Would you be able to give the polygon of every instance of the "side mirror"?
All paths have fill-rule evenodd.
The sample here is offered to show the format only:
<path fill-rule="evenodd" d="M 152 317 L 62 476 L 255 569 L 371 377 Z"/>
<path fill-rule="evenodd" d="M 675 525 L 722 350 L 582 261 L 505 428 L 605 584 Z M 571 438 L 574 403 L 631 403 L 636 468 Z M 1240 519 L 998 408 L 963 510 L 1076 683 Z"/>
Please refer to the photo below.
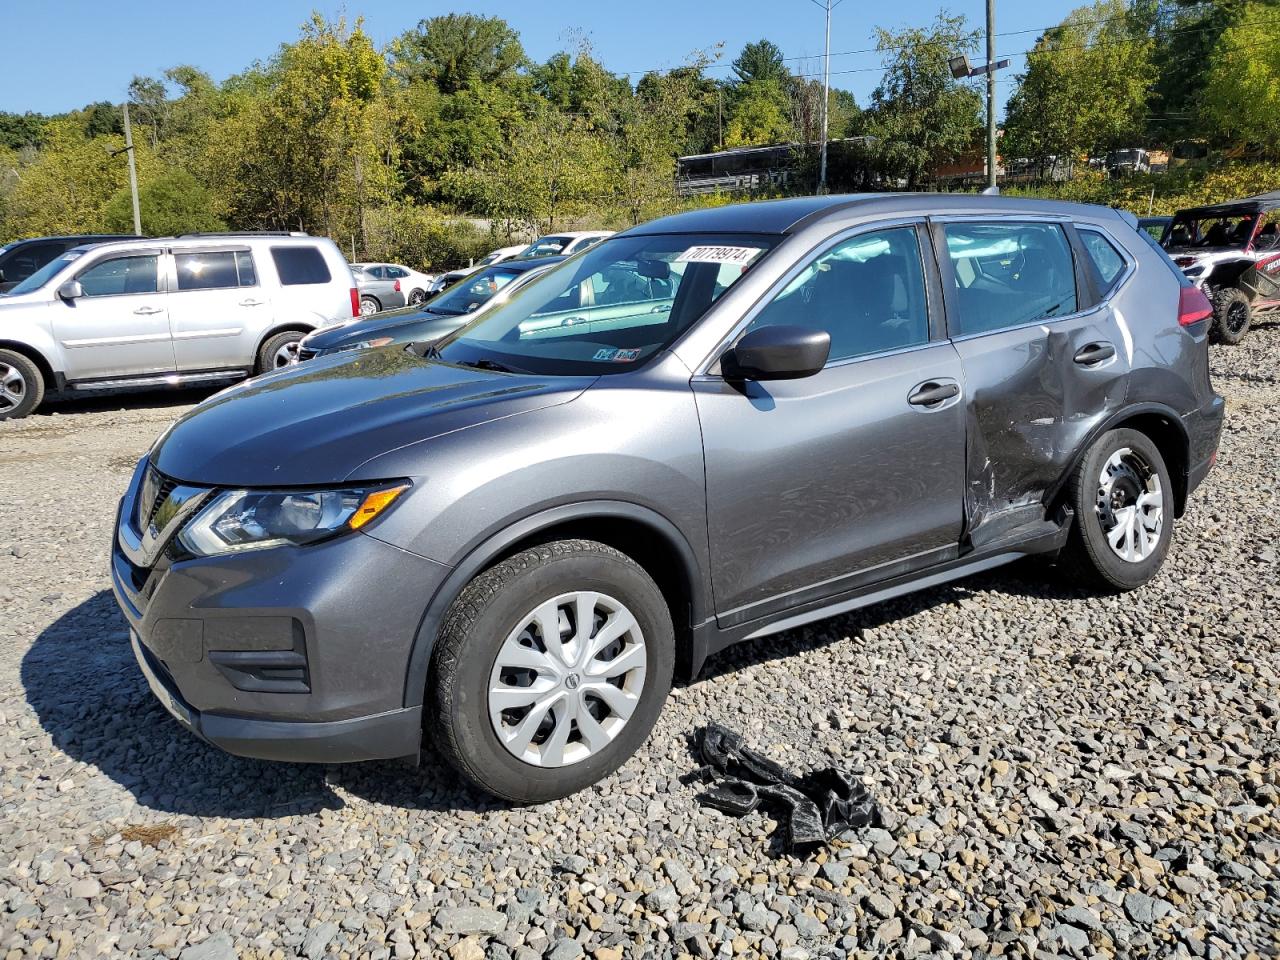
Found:
<path fill-rule="evenodd" d="M 797 326 L 781 325 L 764 327 L 748 332 L 721 359 L 722 370 L 727 379 L 764 381 L 806 378 L 816 374 L 824 367 L 829 356 L 831 342 L 829 333 Z"/>
<path fill-rule="evenodd" d="M 73 301 L 84 296 L 83 288 L 80 282 L 76 280 L 70 280 L 61 284 L 57 289 L 56 293 L 59 298 L 68 302 Z"/>

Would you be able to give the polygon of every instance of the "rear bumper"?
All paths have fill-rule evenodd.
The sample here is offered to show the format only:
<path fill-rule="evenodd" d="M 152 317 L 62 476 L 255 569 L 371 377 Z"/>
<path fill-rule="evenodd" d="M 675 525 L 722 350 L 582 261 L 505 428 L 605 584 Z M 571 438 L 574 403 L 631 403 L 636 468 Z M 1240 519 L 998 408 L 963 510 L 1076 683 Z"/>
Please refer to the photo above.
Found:
<path fill-rule="evenodd" d="M 1189 440 L 1186 492 L 1189 497 L 1207 476 L 1216 460 L 1225 413 L 1225 400 L 1216 394 L 1202 408 L 1186 416 L 1184 422 Z"/>

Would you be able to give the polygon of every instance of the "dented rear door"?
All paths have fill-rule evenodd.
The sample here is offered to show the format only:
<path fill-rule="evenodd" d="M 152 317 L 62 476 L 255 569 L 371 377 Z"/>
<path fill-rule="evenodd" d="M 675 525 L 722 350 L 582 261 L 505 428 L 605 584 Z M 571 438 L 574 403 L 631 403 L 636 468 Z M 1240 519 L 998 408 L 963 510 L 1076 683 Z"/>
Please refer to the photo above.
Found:
<path fill-rule="evenodd" d="M 948 329 L 961 360 L 967 401 L 966 430 L 965 548 L 984 549 L 1046 520 L 1047 495 L 1056 490 L 1090 432 L 1124 405 L 1132 343 L 1107 302 L 1098 303 L 1098 293 L 1076 260 L 1084 256 L 1067 221 L 1024 219 L 953 220 L 934 223 L 948 311 Z"/>

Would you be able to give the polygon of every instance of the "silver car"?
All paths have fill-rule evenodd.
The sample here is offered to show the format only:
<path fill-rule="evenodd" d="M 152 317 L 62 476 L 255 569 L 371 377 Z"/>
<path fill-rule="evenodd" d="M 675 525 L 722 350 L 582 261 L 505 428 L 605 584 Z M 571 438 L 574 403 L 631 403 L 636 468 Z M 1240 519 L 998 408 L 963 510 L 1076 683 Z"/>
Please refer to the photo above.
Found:
<path fill-rule="evenodd" d="M 358 264 L 351 264 L 351 269 L 359 291 L 359 316 L 369 316 L 382 311 L 402 307 L 408 304 L 407 296 L 400 279 L 382 276 L 368 269 L 372 265 Z"/>
<path fill-rule="evenodd" d="M 283 233 L 202 235 L 117 241 L 74 247 L 29 276 L 0 300 L 0 419 L 26 417 L 47 395 L 82 390 L 156 387 L 232 380 L 290 364 L 304 334 L 359 313 L 356 284 L 339 250 L 330 239 Z"/>

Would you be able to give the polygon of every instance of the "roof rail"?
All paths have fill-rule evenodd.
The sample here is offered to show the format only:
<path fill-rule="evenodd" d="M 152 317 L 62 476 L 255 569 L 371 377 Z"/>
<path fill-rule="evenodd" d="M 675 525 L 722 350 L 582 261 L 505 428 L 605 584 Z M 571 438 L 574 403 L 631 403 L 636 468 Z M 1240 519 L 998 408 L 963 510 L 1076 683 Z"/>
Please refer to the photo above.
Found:
<path fill-rule="evenodd" d="M 276 237 L 301 237 L 310 236 L 304 231 L 282 231 L 250 230 L 248 231 L 226 231 L 194 232 L 178 235 L 177 239 L 211 237 L 249 237 L 253 236 Z"/>

